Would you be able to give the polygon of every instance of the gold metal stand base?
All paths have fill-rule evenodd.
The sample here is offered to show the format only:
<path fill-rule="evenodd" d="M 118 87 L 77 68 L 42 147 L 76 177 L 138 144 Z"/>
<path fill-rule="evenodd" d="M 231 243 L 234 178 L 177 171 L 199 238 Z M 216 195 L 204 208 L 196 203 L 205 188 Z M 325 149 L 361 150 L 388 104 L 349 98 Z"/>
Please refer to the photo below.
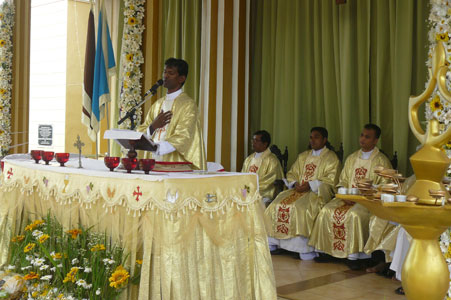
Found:
<path fill-rule="evenodd" d="M 378 200 L 371 200 L 362 196 L 356 195 L 337 195 L 337 198 L 353 201 L 358 203 L 364 206 L 377 216 L 381 218 L 391 220 L 401 224 L 413 238 L 412 242 L 404 263 L 402 271 L 402 284 L 408 300 L 443 300 L 449 286 L 449 272 L 447 264 L 442 254 L 439 246 L 438 239 L 441 233 L 451 226 L 451 206 L 429 206 L 419 205 L 415 203 L 405 202 L 384 203 Z"/>

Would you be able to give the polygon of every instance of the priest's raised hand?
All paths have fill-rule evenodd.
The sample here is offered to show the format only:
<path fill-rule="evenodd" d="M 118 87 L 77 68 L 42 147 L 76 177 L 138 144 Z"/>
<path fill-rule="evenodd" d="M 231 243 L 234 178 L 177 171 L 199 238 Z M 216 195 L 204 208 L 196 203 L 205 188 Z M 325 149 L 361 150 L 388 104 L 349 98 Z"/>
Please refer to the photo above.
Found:
<path fill-rule="evenodd" d="M 150 134 L 154 134 L 152 133 L 157 129 L 165 127 L 166 125 L 170 123 L 172 116 L 172 111 L 168 111 L 166 112 L 160 111 L 160 112 L 153 122 L 151 124 L 149 127 Z"/>

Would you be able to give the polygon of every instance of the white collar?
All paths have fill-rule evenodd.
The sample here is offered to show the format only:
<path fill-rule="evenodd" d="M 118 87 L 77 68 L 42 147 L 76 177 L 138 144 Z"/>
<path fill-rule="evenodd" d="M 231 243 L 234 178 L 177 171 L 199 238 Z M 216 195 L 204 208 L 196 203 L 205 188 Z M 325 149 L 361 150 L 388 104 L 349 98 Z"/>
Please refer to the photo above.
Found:
<path fill-rule="evenodd" d="M 261 152 L 255 152 L 255 156 L 253 157 L 258 158 L 262 156 L 262 155 L 268 152 L 270 152 L 270 148 L 268 146 L 268 148 Z"/>
<path fill-rule="evenodd" d="M 324 145 L 324 147 L 318 150 L 313 150 L 312 148 L 312 156 L 320 156 L 321 153 L 325 147 Z"/>
<path fill-rule="evenodd" d="M 362 159 L 366 160 L 369 159 L 369 158 L 373 152 L 374 151 L 374 147 L 371 151 L 365 152 L 362 150 L 361 149 L 362 155 Z"/>
<path fill-rule="evenodd" d="M 174 100 L 176 98 L 182 93 L 182 89 L 180 89 L 176 91 L 166 95 L 166 100 Z"/>

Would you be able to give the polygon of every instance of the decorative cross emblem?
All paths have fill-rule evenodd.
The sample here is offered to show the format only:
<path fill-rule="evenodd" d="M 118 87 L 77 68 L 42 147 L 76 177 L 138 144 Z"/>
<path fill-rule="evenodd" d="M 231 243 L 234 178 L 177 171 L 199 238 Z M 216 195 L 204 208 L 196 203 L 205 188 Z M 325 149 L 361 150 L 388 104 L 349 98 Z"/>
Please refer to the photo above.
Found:
<path fill-rule="evenodd" d="M 7 179 L 10 179 L 13 174 L 12 169 L 13 168 L 10 168 L 7 173 L 8 176 Z"/>
<path fill-rule="evenodd" d="M 139 197 L 142 196 L 142 191 L 141 193 L 140 188 L 141 187 L 137 186 L 137 191 L 135 191 L 133 192 L 133 196 L 136 196 L 136 201 L 139 201 Z"/>
<path fill-rule="evenodd" d="M 215 202 L 217 201 L 217 197 L 216 195 L 207 193 L 206 198 L 208 199 L 204 200 L 208 203 Z"/>
<path fill-rule="evenodd" d="M 78 135 L 77 134 L 77 139 L 75 143 L 74 142 L 74 147 L 76 147 L 78 149 L 79 153 L 79 167 L 77 168 L 82 168 L 81 159 L 81 150 L 84 145 L 85 147 L 85 144 L 80 140 L 80 136 Z"/>

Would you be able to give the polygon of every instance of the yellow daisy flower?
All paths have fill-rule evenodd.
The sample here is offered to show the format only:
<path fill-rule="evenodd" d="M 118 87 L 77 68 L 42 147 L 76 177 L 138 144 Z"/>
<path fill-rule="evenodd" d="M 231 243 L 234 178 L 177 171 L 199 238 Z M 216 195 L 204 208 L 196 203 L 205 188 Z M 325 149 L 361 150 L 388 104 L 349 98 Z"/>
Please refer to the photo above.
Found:
<path fill-rule="evenodd" d="M 25 236 L 23 235 L 18 235 L 14 237 L 10 240 L 13 242 L 19 242 L 23 240 L 24 240 Z"/>
<path fill-rule="evenodd" d="M 44 222 L 43 220 L 37 220 L 32 223 L 37 226 L 45 223 Z"/>
<path fill-rule="evenodd" d="M 130 25 L 135 25 L 137 21 L 136 22 L 136 18 L 132 17 L 129 18 L 127 23 Z"/>
<path fill-rule="evenodd" d="M 53 259 L 61 259 L 62 258 L 62 254 L 58 252 L 56 253 L 55 253 L 51 255 Z"/>
<path fill-rule="evenodd" d="M 70 282 L 75 282 L 75 276 L 78 272 L 79 268 L 77 267 L 72 267 L 70 271 L 67 274 L 63 281 L 63 283 Z"/>
<path fill-rule="evenodd" d="M 0 47 L 4 47 L 6 45 L 6 41 L 4 40 L 0 40 Z"/>
<path fill-rule="evenodd" d="M 106 249 L 104 245 L 102 244 L 98 244 L 96 245 L 92 248 L 91 249 L 92 252 L 101 251 Z"/>
<path fill-rule="evenodd" d="M 32 243 L 30 243 L 24 247 L 24 253 L 26 253 L 32 250 L 32 248 L 33 250 L 36 244 Z"/>
<path fill-rule="evenodd" d="M 0 94 L 2 94 L 2 95 L 6 93 L 6 90 L 2 88 L 0 88 Z"/>
<path fill-rule="evenodd" d="M 443 106 L 438 95 L 436 95 L 432 100 L 430 103 L 430 108 L 433 112 L 437 110 L 442 110 L 443 108 Z"/>
<path fill-rule="evenodd" d="M 110 284 L 110 288 L 111 287 L 118 289 L 120 288 L 127 283 L 128 279 L 130 276 L 128 272 L 120 265 L 115 269 L 115 270 L 109 279 Z"/>
<path fill-rule="evenodd" d="M 439 41 L 447 42 L 449 41 L 449 37 L 447 32 L 443 33 L 438 33 L 436 36 L 436 40 Z"/>
<path fill-rule="evenodd" d="M 137 259 L 136 262 L 136 264 L 141 265 L 142 265 L 143 261 L 144 260 L 141 260 Z"/>
<path fill-rule="evenodd" d="M 39 238 L 39 240 L 38 240 L 40 244 L 44 243 L 50 236 L 47 234 L 42 234 Z"/>
<path fill-rule="evenodd" d="M 40 276 L 36 273 L 31 271 L 30 273 L 25 275 L 23 278 L 24 280 L 29 281 L 27 280 L 38 279 L 39 277 Z"/>
<path fill-rule="evenodd" d="M 130 61 L 128 62 L 133 61 L 133 56 L 135 56 L 131 53 L 129 54 L 127 54 L 126 57 L 127 61 Z"/>
<path fill-rule="evenodd" d="M 66 232 L 69 234 L 70 234 L 72 239 L 76 239 L 78 235 L 82 233 L 82 230 L 78 229 L 73 229 Z"/>

